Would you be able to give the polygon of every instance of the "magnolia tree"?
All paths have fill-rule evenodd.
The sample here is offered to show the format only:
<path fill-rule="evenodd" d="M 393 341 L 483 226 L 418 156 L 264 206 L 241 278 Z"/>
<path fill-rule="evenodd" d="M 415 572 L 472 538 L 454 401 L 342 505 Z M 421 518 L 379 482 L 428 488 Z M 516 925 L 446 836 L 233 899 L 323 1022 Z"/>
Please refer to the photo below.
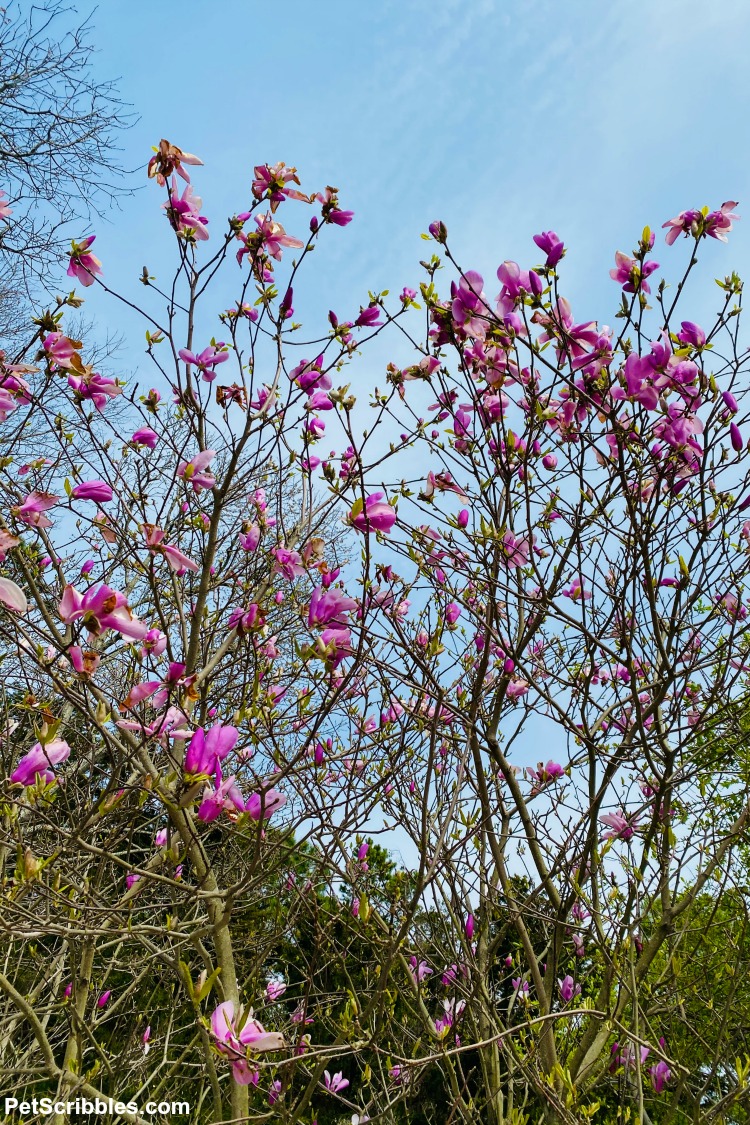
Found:
<path fill-rule="evenodd" d="M 258 165 L 246 207 L 215 234 L 189 179 L 199 159 L 162 140 L 148 166 L 173 235 L 175 271 L 165 287 L 144 271 L 149 389 L 98 373 L 65 325 L 82 300 L 74 291 L 37 319 L 25 348 L 1 359 L 0 411 L 3 427 L 0 608 L 3 665 L 2 918 L 0 1041 L 4 1070 L 27 1119 L 100 1099 L 125 1121 L 149 1121 L 144 1105 L 186 1096 L 194 1121 L 370 1122 L 512 1122 L 744 1120 L 750 1065 L 733 1016 L 749 960 L 742 902 L 750 779 L 740 709 L 749 662 L 745 628 L 750 496 L 745 497 L 747 356 L 739 341 L 740 279 L 727 277 L 717 318 L 703 328 L 677 310 L 703 240 L 731 232 L 735 205 L 684 212 L 664 225 L 672 256 L 687 248 L 677 286 L 656 285 L 655 236 L 647 227 L 631 258 L 618 251 L 611 277 L 622 291 L 614 328 L 576 319 L 561 290 L 564 245 L 553 231 L 535 235 L 534 269 L 501 263 L 498 295 L 454 258 L 443 223 L 432 223 L 425 283 L 336 316 L 316 336 L 294 320 L 294 286 L 318 244 L 352 221 L 333 187 L 305 194 L 292 167 Z M 681 958 L 696 956 L 719 925 L 727 941 L 704 1052 L 685 1054 L 696 1004 L 684 994 Z M 351 394 L 344 369 L 373 337 L 388 330 L 393 361 L 367 403 Z M 133 297 L 111 293 L 91 235 L 72 245 L 68 276 L 136 309 Z M 212 295 L 226 273 L 236 279 L 236 304 L 218 311 Z M 414 858 L 397 869 L 387 848 Z"/>

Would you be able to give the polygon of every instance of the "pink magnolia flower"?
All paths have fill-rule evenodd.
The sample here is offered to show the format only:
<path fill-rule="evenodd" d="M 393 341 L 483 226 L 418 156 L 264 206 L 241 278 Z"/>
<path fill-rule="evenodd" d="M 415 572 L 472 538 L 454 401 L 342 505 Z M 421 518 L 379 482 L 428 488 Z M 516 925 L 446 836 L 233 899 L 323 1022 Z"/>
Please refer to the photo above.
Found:
<path fill-rule="evenodd" d="M 12 212 L 12 208 L 8 204 L 7 197 L 4 191 L 0 191 L 0 219 L 7 221 Z"/>
<path fill-rule="evenodd" d="M 195 155 L 184 152 L 177 146 L 172 144 L 163 138 L 158 147 L 153 149 L 155 155 L 149 160 L 147 172 L 149 178 L 156 178 L 156 182 L 161 186 L 166 186 L 166 177 L 175 172 L 185 181 L 189 183 L 189 176 L 182 166 L 184 164 L 195 166 L 203 166 L 203 161 Z"/>
<path fill-rule="evenodd" d="M 72 241 L 70 261 L 66 275 L 76 278 L 85 288 L 93 283 L 95 276 L 102 275 L 101 262 L 89 249 L 97 237 L 93 235 L 86 238 L 81 242 Z"/>
<path fill-rule="evenodd" d="M 615 253 L 616 267 L 610 271 L 610 277 L 621 284 L 624 292 L 633 293 L 640 291 L 647 294 L 651 292 L 647 279 L 649 275 L 659 268 L 659 264 L 653 261 L 641 262 L 618 251 Z"/>
<path fill-rule="evenodd" d="M 667 229 L 666 241 L 670 246 L 674 243 L 681 233 L 699 238 L 705 235 L 727 242 L 726 236 L 732 229 L 733 222 L 738 220 L 739 216 L 733 213 L 737 203 L 733 201 L 726 201 L 718 211 L 708 212 L 707 209 L 683 211 L 676 217 L 663 224 L 663 229 Z"/>
<path fill-rule="evenodd" d="M 287 984 L 282 980 L 272 980 L 268 982 L 265 990 L 267 999 L 271 1002 L 275 1002 L 283 995 L 287 988 Z"/>
<path fill-rule="evenodd" d="M 226 345 L 222 341 L 207 346 L 203 351 L 197 354 L 186 349 L 180 349 L 179 356 L 186 364 L 194 365 L 201 373 L 203 379 L 207 382 L 213 381 L 217 374 L 215 367 L 229 359 L 229 354 Z"/>
<path fill-rule="evenodd" d="M 300 248 L 304 245 L 302 241 L 286 234 L 284 228 L 274 220 L 270 212 L 264 215 L 255 217 L 255 222 L 258 229 L 254 232 L 247 234 L 240 232 L 237 237 L 244 247 L 237 252 L 237 259 L 240 264 L 244 256 L 249 255 L 254 259 L 261 251 L 276 260 L 281 262 L 283 247 Z M 237 216 L 241 221 L 249 217 L 249 213 Z"/>
<path fill-rule="evenodd" d="M 194 492 L 213 488 L 216 482 L 214 476 L 204 470 L 216 455 L 216 451 L 209 449 L 198 453 L 188 462 L 180 462 L 176 475 L 191 484 Z"/>
<path fill-rule="evenodd" d="M 208 240 L 209 236 L 207 229 L 208 219 L 199 213 L 202 206 L 202 199 L 194 194 L 192 185 L 188 182 L 181 196 L 174 175 L 172 178 L 168 202 L 162 205 L 165 210 L 170 223 L 176 233 L 190 241 L 199 240 L 203 241 Z"/>
<path fill-rule="evenodd" d="M 49 361 L 59 367 L 68 368 L 72 366 L 71 360 L 77 353 L 74 343 L 61 332 L 53 332 L 46 336 L 42 345 Z"/>
<path fill-rule="evenodd" d="M 558 979 L 558 984 L 562 1001 L 567 1004 L 576 996 L 581 993 L 581 988 L 580 984 L 575 983 L 574 978 L 568 973 L 562 980 Z"/>
<path fill-rule="evenodd" d="M 289 168 L 280 162 L 272 166 L 267 164 L 254 167 L 254 179 L 252 183 L 252 192 L 254 197 L 259 200 L 266 198 L 270 199 L 272 211 L 275 211 L 279 204 L 288 198 L 310 203 L 310 197 L 286 185 L 290 183 L 300 184 L 296 168 Z"/>
<path fill-rule="evenodd" d="M 431 975 L 433 971 L 426 961 L 419 961 L 415 955 L 410 958 L 410 965 L 409 972 L 415 984 L 424 980 L 427 976 Z"/>
<path fill-rule="evenodd" d="M 529 682 L 521 679 L 511 679 L 507 686 L 506 691 L 507 697 L 511 699 L 518 699 L 528 693 L 530 685 Z"/>
<path fill-rule="evenodd" d="M 222 811 L 233 812 L 231 810 L 244 811 L 244 800 L 233 775 L 221 780 L 221 771 L 218 761 L 216 766 L 217 778 L 216 788 L 206 787 L 197 814 L 198 819 L 205 824 L 211 822 L 219 817 Z"/>
<path fill-rule="evenodd" d="M 503 553 L 503 562 L 506 567 L 511 568 L 516 568 L 528 565 L 529 561 L 530 545 L 528 539 L 517 539 L 509 529 L 504 534 L 500 544 L 501 549 Z"/>
<path fill-rule="evenodd" d="M 145 427 L 138 430 L 132 435 L 131 440 L 134 444 L 146 446 L 153 451 L 159 439 L 157 434 L 151 428 Z"/>
<path fill-rule="evenodd" d="M 21 540 L 12 535 L 0 527 L 0 563 L 5 561 L 7 552 L 20 544 Z"/>
<path fill-rule="evenodd" d="M 284 547 L 277 547 L 271 553 L 274 558 L 273 573 L 280 573 L 290 580 L 301 575 L 306 573 L 306 569 L 302 563 L 301 555 L 296 551 L 291 551 Z"/>
<path fill-rule="evenodd" d="M 728 201 L 723 203 L 720 209 L 709 213 L 705 220 L 705 231 L 708 236 L 727 243 L 727 234 L 733 229 L 733 222 L 739 220 L 739 216 L 733 212 L 738 203 L 734 201 Z"/>
<path fill-rule="evenodd" d="M 38 742 L 21 758 L 10 778 L 11 782 L 18 783 L 27 786 L 34 785 L 38 776 L 47 783 L 51 783 L 55 778 L 53 767 L 60 764 L 70 756 L 70 747 L 64 740 L 54 739 L 43 746 Z"/>
<path fill-rule="evenodd" d="M 83 677 L 90 677 L 95 673 L 102 657 L 97 653 L 93 651 L 83 650 L 80 646 L 74 645 L 68 651 L 68 655 L 70 662 L 77 674 Z"/>
<path fill-rule="evenodd" d="M 186 570 L 195 571 L 199 569 L 197 564 L 177 548 L 164 543 L 164 531 L 152 524 L 143 524 L 142 528 L 146 537 L 146 543 L 152 554 L 162 554 L 166 559 L 171 569 L 179 573 Z"/>
<path fill-rule="evenodd" d="M 526 769 L 527 776 L 534 782 L 531 791 L 532 795 L 540 791 L 542 787 L 550 783 L 563 777 L 565 772 L 562 766 L 551 760 L 544 766 L 540 761 L 536 770 L 530 767 Z"/>
<path fill-rule="evenodd" d="M 538 247 L 547 255 L 546 260 L 546 266 L 552 268 L 558 264 L 565 252 L 564 244 L 557 234 L 553 231 L 547 231 L 533 236 L 533 240 Z"/>
<path fill-rule="evenodd" d="M 44 513 L 56 505 L 60 498 L 52 494 L 34 491 L 25 497 L 20 506 L 16 506 L 11 509 L 16 518 L 30 526 L 45 529 L 52 526 L 52 521 L 48 519 Z"/>
<path fill-rule="evenodd" d="M 0 604 L 20 614 L 25 614 L 28 610 L 28 603 L 25 595 L 19 586 L 13 581 L 4 577 L 0 577 Z"/>
<path fill-rule="evenodd" d="M 91 500 L 99 503 L 103 503 L 111 501 L 113 497 L 113 491 L 110 485 L 100 480 L 94 480 L 87 482 L 83 482 L 72 489 L 71 498 L 81 500 Z"/>
<path fill-rule="evenodd" d="M 242 1062 L 246 1061 L 247 1052 L 260 1052 L 281 1050 L 286 1045 L 282 1033 L 266 1031 L 258 1020 L 254 1018 L 252 1008 L 235 1019 L 235 1004 L 229 1000 L 219 1004 L 210 1017 L 211 1030 L 219 1050 L 233 1061 Z M 249 1083 L 252 1079 L 249 1075 L 246 1083 L 242 1083 L 242 1079 L 235 1070 L 235 1078 L 243 1084 Z M 246 1072 L 242 1068 L 239 1073 L 244 1076 Z"/>
<path fill-rule="evenodd" d="M 332 1076 L 328 1070 L 324 1071 L 324 1084 L 326 1089 L 331 1093 L 335 1093 L 344 1090 L 350 1085 L 349 1080 L 343 1078 L 343 1074 L 341 1071 L 337 1072 Z"/>
<path fill-rule="evenodd" d="M 652 1082 L 653 1088 L 656 1093 L 661 1093 L 671 1078 L 671 1071 L 665 1060 L 659 1060 L 655 1065 L 650 1068 L 649 1073 Z"/>
<path fill-rule="evenodd" d="M 242 549 L 250 553 L 254 552 L 257 548 L 259 544 L 261 536 L 261 528 L 257 525 L 250 525 L 240 536 L 240 545 Z"/>
<path fill-rule="evenodd" d="M 69 374 L 68 379 L 68 384 L 82 401 L 92 401 L 96 410 L 101 413 L 105 408 L 109 400 L 121 394 L 123 389 L 114 380 L 108 379 L 94 371 L 86 369 L 82 375 Z"/>
<path fill-rule="evenodd" d="M 326 625 L 333 621 L 340 621 L 342 615 L 356 609 L 358 604 L 356 600 L 346 596 L 342 590 L 335 588 L 316 587 L 312 592 L 308 613 L 308 624 L 311 628 L 315 626 Z"/>
<path fill-rule="evenodd" d="M 154 628 L 149 630 L 146 634 L 143 640 L 143 646 L 140 651 L 141 658 L 144 660 L 149 653 L 158 658 L 166 649 L 167 645 L 167 637 L 158 629 Z"/>
<path fill-rule="evenodd" d="M 455 603 L 451 602 L 446 608 L 445 613 L 445 619 L 448 626 L 453 627 L 461 616 L 461 608 Z"/>
<path fill-rule="evenodd" d="M 316 195 L 316 200 L 322 204 L 322 217 L 324 222 L 330 223 L 340 226 L 344 226 L 351 222 L 354 216 L 354 211 L 340 210 L 337 193 L 337 189 L 327 186 L 325 191 Z"/>
<path fill-rule="evenodd" d="M 704 347 L 707 339 L 705 331 L 699 326 L 693 322 L 687 321 L 681 322 L 681 329 L 677 336 L 679 341 L 686 345 L 699 349 Z"/>
<path fill-rule="evenodd" d="M 97 1006 L 100 1010 L 104 1008 L 107 1004 L 112 994 L 111 989 L 101 994 L 98 998 L 97 1002 Z"/>
<path fill-rule="evenodd" d="M 628 816 L 622 809 L 618 809 L 615 813 L 606 814 L 601 817 L 600 820 L 612 830 L 605 834 L 603 839 L 621 839 L 628 842 L 634 835 L 639 826 L 639 822 L 637 816 L 632 815 Z"/>
<path fill-rule="evenodd" d="M 464 489 L 453 480 L 450 472 L 443 472 L 436 474 L 431 471 L 428 474 L 426 484 L 420 494 L 420 498 L 429 500 L 433 497 L 435 492 L 452 492 L 464 499 L 468 501 L 468 495 Z"/>
<path fill-rule="evenodd" d="M 351 510 L 349 522 L 357 531 L 365 532 L 370 528 L 388 535 L 396 522 L 396 511 L 390 504 L 383 500 L 384 493 L 378 492 L 367 497 L 364 508 L 360 499 Z"/>
<path fill-rule="evenodd" d="M 458 286 L 452 284 L 451 314 L 456 325 L 466 334 L 484 339 L 487 329 L 488 308 L 483 290 L 483 278 L 477 271 L 468 271 L 460 278 Z"/>
<path fill-rule="evenodd" d="M 469 942 L 473 939 L 475 928 L 475 920 L 473 914 L 469 914 L 466 919 L 465 924 L 465 932 Z"/>
<path fill-rule="evenodd" d="M 103 584 L 89 587 L 83 595 L 71 585 L 66 585 L 58 607 L 58 611 L 62 620 L 69 624 L 79 620 L 91 634 L 97 636 L 109 628 L 119 632 L 123 636 L 137 640 L 142 640 L 148 632 L 148 627 L 133 616 L 125 596 Z"/>
<path fill-rule="evenodd" d="M 245 809 L 253 820 L 259 821 L 262 817 L 267 819 L 278 809 L 286 803 L 286 795 L 272 787 L 261 794 L 253 793 L 248 799 L 245 805 Z"/>
<path fill-rule="evenodd" d="M 223 761 L 234 747 L 239 737 L 239 731 L 235 727 L 219 723 L 209 728 L 199 727 L 192 736 L 184 760 L 184 770 L 187 775 L 196 776 L 214 776 L 219 762 Z"/>
<path fill-rule="evenodd" d="M 577 576 L 573 578 L 570 587 L 562 591 L 563 596 L 567 597 L 574 601 L 589 600 L 592 596 L 591 592 L 586 591 L 581 578 Z"/>

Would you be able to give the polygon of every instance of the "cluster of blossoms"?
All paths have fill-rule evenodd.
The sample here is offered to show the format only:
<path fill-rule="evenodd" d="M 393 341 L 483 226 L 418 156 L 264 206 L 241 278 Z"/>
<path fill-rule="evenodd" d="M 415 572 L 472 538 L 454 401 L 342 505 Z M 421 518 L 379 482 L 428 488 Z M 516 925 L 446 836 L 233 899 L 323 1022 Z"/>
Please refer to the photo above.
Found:
<path fill-rule="evenodd" d="M 155 388 L 141 398 L 143 422 L 126 444 L 145 495 L 164 463 L 168 486 L 157 516 L 130 521 L 133 493 L 98 477 L 61 485 L 57 465 L 43 457 L 31 470 L 36 487 L 9 485 L 8 528 L 0 528 L 0 564 L 18 557 L 28 568 L 0 578 L 0 602 L 14 617 L 31 621 L 26 584 L 52 636 L 43 669 L 104 700 L 111 654 L 136 671 L 116 717 L 102 703 L 95 721 L 149 759 L 148 802 L 164 797 L 171 827 L 156 832 L 156 849 L 169 851 L 172 828 L 199 833 L 203 824 L 239 833 L 252 820 L 259 842 L 273 835 L 265 826 L 295 785 L 308 819 L 329 799 L 365 792 L 363 807 L 399 814 L 425 794 L 437 820 L 470 782 L 457 745 L 469 729 L 471 683 L 500 702 L 488 729 L 534 708 L 547 682 L 569 673 L 572 702 L 586 696 L 598 719 L 566 728 L 579 741 L 607 735 L 611 759 L 635 731 L 652 732 L 657 699 L 654 664 L 617 640 L 637 634 L 626 613 L 610 616 L 600 650 L 588 633 L 602 593 L 624 581 L 612 569 L 604 580 L 590 559 L 566 552 L 551 581 L 540 568 L 569 532 L 569 499 L 558 482 L 567 461 L 592 455 L 604 478 L 632 464 L 625 505 L 637 511 L 688 496 L 705 469 L 707 408 L 713 406 L 726 460 L 745 451 L 740 406 L 731 388 L 713 387 L 702 366 L 712 335 L 692 320 L 661 328 L 644 348 L 625 347 L 609 326 L 577 319 L 556 284 L 565 245 L 554 230 L 533 236 L 546 261 L 531 269 L 507 260 L 496 269 L 500 290 L 493 298 L 478 271 L 462 271 L 444 300 L 425 285 L 430 327 L 424 352 L 412 365 L 387 367 L 397 406 L 426 384 L 429 421 L 414 414 L 401 445 L 422 441 L 436 460 L 419 464 L 417 482 L 377 483 L 347 417 L 354 404 L 332 376 L 388 312 L 378 295 L 347 321 L 330 312 L 328 340 L 292 366 L 279 357 L 276 378 L 260 387 L 246 380 L 237 327 L 281 342 L 293 329 L 293 285 L 275 287 L 285 250 L 308 250 L 325 224 L 343 228 L 352 220 L 333 187 L 308 195 L 300 191 L 296 170 L 281 163 L 254 167 L 251 209 L 231 218 L 227 243 L 260 297 L 221 314 L 227 338 L 176 349 L 173 415 L 186 429 L 181 442 L 159 418 L 162 394 Z M 210 1016 L 211 1043 L 240 1087 L 259 1085 L 258 1055 L 286 1048 L 285 1037 L 227 999 Z M 149 164 L 149 176 L 167 190 L 165 213 L 186 255 L 209 238 L 209 223 L 185 169 L 202 161 L 163 140 Z M 39 333 L 45 376 L 67 385 L 74 406 L 105 413 L 124 388 L 84 363 L 78 342 L 52 322 Z M 233 487 L 249 436 L 257 432 L 299 469 L 305 516 L 295 523 L 272 511 L 266 490 Z M 363 557 L 393 548 L 425 585 L 402 579 L 380 554 L 353 597 L 347 566 L 332 565 L 323 537 L 298 530 L 314 527 L 316 485 L 326 485 Z M 505 761 L 498 735 L 490 746 L 497 784 L 524 810 L 526 797 L 554 813 L 574 788 L 579 762 L 540 761 L 523 772 Z M 673 818 L 649 769 L 638 809 L 592 814 L 593 840 L 614 861 L 616 840 L 635 847 L 646 826 Z M 569 1017 L 595 938 L 579 933 L 589 913 L 577 899 L 562 928 L 566 961 L 550 968 L 547 1005 Z M 72 749 L 54 730 L 21 756 L 9 778 L 29 803 L 56 787 Z M 86 590 L 66 578 L 67 560 L 50 546 L 70 512 L 84 523 L 87 504 L 117 505 L 88 521 L 120 561 L 110 567 L 105 551 L 79 566 Z M 441 986 L 458 991 L 473 977 L 487 927 L 481 906 L 457 910 Z M 611 276 L 643 311 L 658 264 L 648 257 L 656 241 L 649 230 L 631 257 L 618 251 Z M 359 834 L 355 850 L 346 842 L 347 907 L 359 927 L 368 924 L 372 855 Z M 738 217 L 728 202 L 717 211 L 687 211 L 665 224 L 669 245 L 680 236 L 725 239 Z M 0 423 L 34 402 L 34 367 L 0 355 Z M 221 447 L 206 399 L 219 374 L 237 363 L 242 384 L 214 387 L 219 407 L 241 406 L 243 428 Z M 453 1051 L 470 997 L 443 997 L 437 1018 L 422 1003 L 430 1033 Z M 714 592 L 709 612 L 730 635 L 747 616 L 740 587 Z M 87 288 L 103 275 L 90 236 L 72 245 L 68 274 Z M 576 664 L 543 626 L 545 613 L 586 634 L 585 657 Z M 386 623 L 398 656 L 368 669 L 355 660 L 377 634 L 367 623 Z M 287 233 L 276 215 L 289 199 L 314 207 L 307 243 Z M 335 731 L 336 745 L 351 731 L 358 742 L 339 754 L 312 715 L 340 698 L 347 711 Z M 690 573 L 680 554 L 679 574 L 637 574 L 646 593 L 677 598 Z M 390 759 L 412 746 L 430 732 L 430 767 L 398 776 Z M 428 959 L 414 954 L 407 960 L 408 979 L 419 1002 L 438 985 Z M 539 978 L 533 975 L 535 1001 L 524 975 L 512 977 L 513 1003 L 543 1004 Z M 244 767 L 258 747 L 271 765 L 247 797 Z M 688 516 L 707 533 L 732 500 L 713 486 L 714 513 Z M 314 452 L 343 418 L 346 446 L 323 459 Z M 700 684 L 682 691 L 690 729 L 700 724 Z M 696 630 L 680 652 L 686 675 L 699 660 L 703 640 Z M 588 841 L 576 875 L 576 896 L 593 873 L 595 847 Z M 436 832 L 437 850 L 475 833 L 473 813 L 455 834 Z M 335 1096 L 350 1086 L 342 1071 L 324 1071 L 322 1089 Z M 654 1093 L 663 1093 L 672 1075 L 662 1059 L 649 1069 Z M 634 1047 L 614 1045 L 612 1071 L 634 1067 Z M 454 348 L 465 382 L 458 388 L 446 376 L 446 350 Z M 218 526 L 224 503 L 242 509 L 224 542 Z M 274 976 L 264 988 L 268 1004 L 279 1002 L 288 985 Z M 294 622 L 279 639 L 270 623 L 283 606 Z M 266 1099 L 271 1107 L 287 1095 L 283 1080 L 274 1078 Z M 162 586 L 175 598 L 171 618 L 155 605 Z M 149 880 L 131 870 L 125 882 L 134 899 Z M 492 512 L 486 496 L 500 482 L 505 505 Z M 447 245 L 447 229 L 437 221 L 429 230 L 437 245 Z M 32 576 L 48 570 L 52 577 L 40 598 Z M 597 491 L 575 477 L 576 488 L 593 506 Z M 407 1088 L 403 1066 L 389 1070 L 393 1086 Z M 401 312 L 416 304 L 416 290 L 402 290 Z M 234 662 L 219 682 L 210 676 L 225 658 Z M 291 418 L 303 419 L 292 457 Z M 445 691 L 439 678 L 454 668 L 455 679 Z M 512 628 L 512 597 L 524 606 Z M 422 832 L 429 837 L 432 812 L 424 814 Z M 89 577 L 98 564 L 106 577 L 96 583 Z M 474 903 L 473 889 L 452 902 Z M 41 556 L 29 570 L 30 544 Z"/>

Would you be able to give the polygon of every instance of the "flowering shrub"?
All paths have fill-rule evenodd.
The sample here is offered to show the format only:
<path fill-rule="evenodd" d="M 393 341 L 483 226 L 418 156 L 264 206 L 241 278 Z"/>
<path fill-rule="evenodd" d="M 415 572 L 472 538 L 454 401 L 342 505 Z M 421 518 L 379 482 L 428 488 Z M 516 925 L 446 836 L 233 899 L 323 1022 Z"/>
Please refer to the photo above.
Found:
<path fill-rule="evenodd" d="M 611 276 L 622 289 L 615 328 L 575 317 L 562 291 L 565 244 L 552 230 L 534 236 L 539 265 L 499 264 L 499 293 L 455 259 L 444 223 L 429 225 L 434 249 L 420 291 L 370 295 L 311 337 L 294 319 L 294 288 L 316 245 L 353 220 L 333 186 L 306 194 L 293 167 L 256 166 L 248 208 L 217 230 L 187 173 L 202 161 L 163 140 L 149 164 L 175 241 L 176 267 L 169 298 L 146 275 L 147 350 L 155 385 L 147 391 L 95 370 L 65 320 L 82 299 L 71 293 L 42 315 L 26 349 L 0 360 L 3 437 L 0 615 L 5 702 L 2 860 L 6 955 L 0 980 L 14 1081 L 116 1097 L 160 1089 L 164 1071 L 183 1074 L 203 1120 L 341 1121 L 425 1121 L 425 1104 L 449 1105 L 444 1119 L 522 1123 L 524 1110 L 566 1123 L 647 1102 L 652 1118 L 741 1100 L 748 1072 L 719 1051 L 698 1070 L 678 1055 L 684 1009 L 659 993 L 675 951 L 721 881 L 739 868 L 749 818 L 747 765 L 738 750 L 738 708 L 748 670 L 744 621 L 748 579 L 746 353 L 739 341 L 739 278 L 725 278 L 718 317 L 703 328 L 676 311 L 704 238 L 727 240 L 737 205 L 683 212 L 665 225 L 670 246 L 683 233 L 692 252 L 673 296 L 659 272 L 648 227 L 630 257 L 618 250 Z M 362 346 L 397 325 L 385 387 L 373 388 L 363 437 L 364 400 L 340 380 Z M 73 244 L 68 274 L 86 288 L 107 277 L 88 236 Z M 237 302 L 218 314 L 210 306 L 214 276 L 239 262 Z M 398 869 L 387 847 L 414 857 Z"/>

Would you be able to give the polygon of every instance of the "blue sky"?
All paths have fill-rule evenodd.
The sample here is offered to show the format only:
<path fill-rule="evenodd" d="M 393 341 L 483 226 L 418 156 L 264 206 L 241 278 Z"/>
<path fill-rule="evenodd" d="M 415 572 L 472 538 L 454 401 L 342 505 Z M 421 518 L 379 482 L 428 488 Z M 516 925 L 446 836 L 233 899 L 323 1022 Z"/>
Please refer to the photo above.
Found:
<path fill-rule="evenodd" d="M 748 200 L 747 126 L 750 97 L 745 71 L 750 5 L 741 0 L 711 6 L 692 0 L 637 0 L 611 5 L 598 0 L 411 0 L 315 5 L 294 0 L 272 7 L 249 0 L 184 1 L 178 6 L 158 0 L 104 0 L 93 18 L 101 72 L 121 75 L 121 91 L 141 117 L 125 139 L 126 163 L 143 164 L 161 135 L 202 157 L 207 165 L 193 176 L 215 228 L 248 202 L 252 165 L 281 159 L 298 167 L 305 188 L 335 184 L 357 221 L 333 238 L 317 264 L 314 309 L 355 310 L 371 288 L 397 290 L 420 279 L 418 261 L 427 248 L 418 236 L 436 216 L 448 222 L 452 245 L 464 266 L 481 270 L 494 293 L 494 269 L 508 257 L 530 266 L 538 257 L 530 235 L 554 227 L 570 247 L 562 272 L 577 318 L 610 320 L 619 292 L 607 275 L 616 249 L 631 251 L 645 222 L 656 226 L 683 208 L 732 199 Z M 110 281 L 133 294 L 144 261 L 153 270 L 168 239 L 153 184 L 125 204 L 110 226 L 98 223 L 98 248 Z M 750 210 L 738 226 L 728 246 L 706 246 L 706 279 L 742 267 L 750 246 Z M 680 244 L 658 258 L 674 272 L 687 249 Z M 705 288 L 694 296 L 700 306 L 714 294 Z"/>

